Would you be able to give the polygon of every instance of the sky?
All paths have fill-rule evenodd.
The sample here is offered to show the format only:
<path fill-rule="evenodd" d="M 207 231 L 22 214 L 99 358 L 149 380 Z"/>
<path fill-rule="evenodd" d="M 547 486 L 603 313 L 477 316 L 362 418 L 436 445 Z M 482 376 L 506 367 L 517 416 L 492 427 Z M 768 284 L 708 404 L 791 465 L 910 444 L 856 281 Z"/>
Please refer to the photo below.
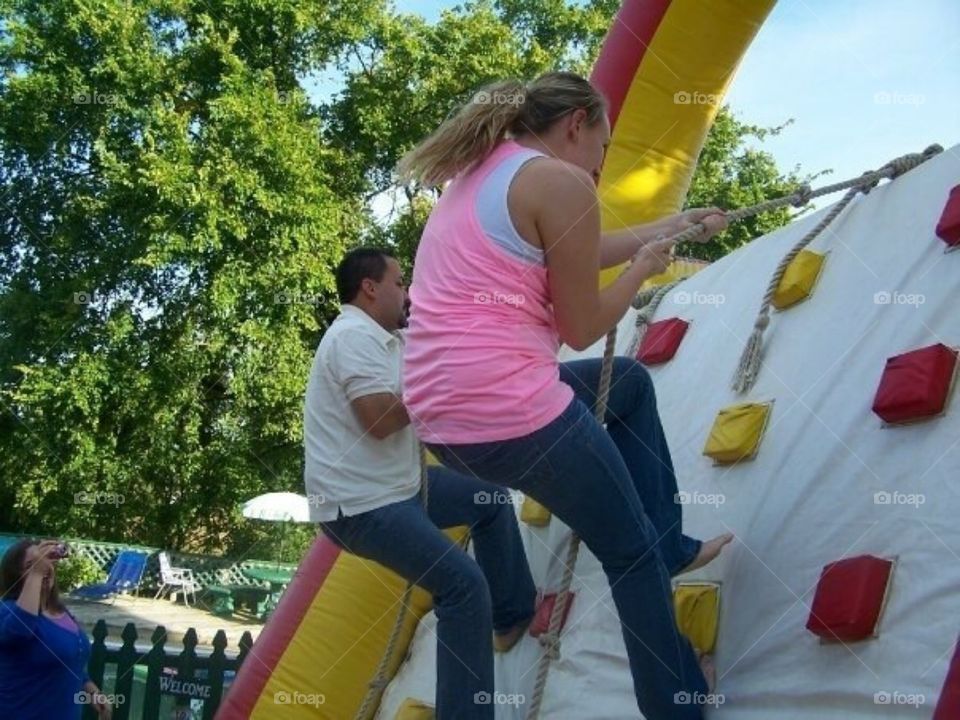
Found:
<path fill-rule="evenodd" d="M 779 0 L 748 50 L 726 97 L 735 114 L 745 122 L 767 126 L 795 120 L 779 137 L 769 138 L 759 146 L 770 152 L 784 172 L 799 165 L 802 173 L 833 169 L 832 181 L 858 175 L 904 153 L 920 151 L 935 141 L 948 149 L 960 142 L 960 0 Z M 453 0 L 394 0 L 398 11 L 419 13 L 434 21 L 444 9 L 460 4 Z"/>

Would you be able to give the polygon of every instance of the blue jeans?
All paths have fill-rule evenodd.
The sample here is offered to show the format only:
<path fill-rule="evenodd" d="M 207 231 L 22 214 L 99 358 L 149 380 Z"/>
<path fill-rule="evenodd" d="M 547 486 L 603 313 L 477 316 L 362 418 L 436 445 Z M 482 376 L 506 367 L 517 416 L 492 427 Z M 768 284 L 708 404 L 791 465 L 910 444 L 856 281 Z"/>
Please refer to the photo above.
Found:
<path fill-rule="evenodd" d="M 536 590 L 527 562 L 510 495 L 499 486 L 436 465 L 428 471 L 428 501 L 426 510 L 418 496 L 354 516 L 345 516 L 319 525 L 329 538 L 344 549 L 385 566 L 431 593 L 437 618 L 437 672 L 436 715 L 439 720 L 494 720 L 494 704 L 475 700 L 490 696 L 494 690 L 493 630 L 504 631 L 534 616 Z M 440 530 L 461 525 L 469 525 L 476 561 Z"/>
<path fill-rule="evenodd" d="M 673 609 L 670 577 L 695 558 L 701 543 L 681 534 L 681 506 L 674 501 L 677 488 L 669 452 L 659 420 L 652 381 L 643 366 L 627 357 L 615 360 L 604 430 L 591 412 L 599 379 L 601 360 L 585 360 L 561 364 L 561 379 L 572 387 L 577 396 L 557 419 L 529 435 L 504 441 L 462 445 L 430 445 L 430 449 L 450 468 L 515 488 L 534 498 L 572 528 L 603 565 L 619 615 L 638 705 L 647 720 L 700 720 L 703 716 L 699 705 L 674 702 L 677 693 L 707 694 L 707 686 L 690 643 L 678 632 Z"/>

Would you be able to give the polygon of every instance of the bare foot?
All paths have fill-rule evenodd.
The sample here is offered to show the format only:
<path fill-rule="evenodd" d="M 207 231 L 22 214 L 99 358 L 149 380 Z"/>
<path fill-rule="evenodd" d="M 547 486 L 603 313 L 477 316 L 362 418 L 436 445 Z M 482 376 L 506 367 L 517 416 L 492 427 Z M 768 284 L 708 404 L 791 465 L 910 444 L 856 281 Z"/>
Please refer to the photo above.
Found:
<path fill-rule="evenodd" d="M 711 655 L 698 652 L 698 658 L 700 666 L 708 687 L 708 693 L 713 693 L 716 685 L 716 669 Z"/>
<path fill-rule="evenodd" d="M 709 540 L 703 542 L 699 552 L 692 562 L 677 574 L 687 573 L 698 569 L 706 565 L 715 559 L 719 554 L 725 545 L 731 542 L 734 538 L 733 533 L 726 533 Z"/>
<path fill-rule="evenodd" d="M 508 652 L 522 637 L 529 627 L 533 619 L 533 615 L 531 617 L 519 623 L 503 633 L 494 632 L 493 643 L 495 652 L 502 653 Z"/>

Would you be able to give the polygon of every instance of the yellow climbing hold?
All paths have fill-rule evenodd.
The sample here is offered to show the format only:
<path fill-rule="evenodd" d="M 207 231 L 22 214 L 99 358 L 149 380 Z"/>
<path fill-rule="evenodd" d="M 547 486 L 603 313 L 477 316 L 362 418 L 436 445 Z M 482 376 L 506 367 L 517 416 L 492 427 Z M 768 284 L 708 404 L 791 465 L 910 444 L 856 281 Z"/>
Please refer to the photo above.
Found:
<path fill-rule="evenodd" d="M 682 634 L 688 638 L 696 650 L 710 654 L 714 649 L 717 637 L 719 610 L 719 585 L 715 583 L 679 583 L 674 589 L 673 598 L 678 627 Z"/>
<path fill-rule="evenodd" d="M 826 255 L 807 250 L 801 250 L 785 269 L 772 300 L 772 305 L 781 311 L 806 299 L 811 293 L 820 275 Z"/>
<path fill-rule="evenodd" d="M 543 527 L 549 524 L 551 517 L 550 511 L 542 505 L 529 497 L 524 497 L 521 509 L 521 520 L 529 525 L 536 527 Z"/>
<path fill-rule="evenodd" d="M 435 711 L 434 707 L 418 700 L 408 697 L 403 701 L 396 714 L 394 720 L 434 720 L 435 716 Z"/>
<path fill-rule="evenodd" d="M 756 454 L 766 426 L 772 403 L 745 403 L 731 406 L 720 411 L 715 420 L 706 444 L 703 454 L 714 459 L 718 464 L 728 464 L 751 458 Z"/>

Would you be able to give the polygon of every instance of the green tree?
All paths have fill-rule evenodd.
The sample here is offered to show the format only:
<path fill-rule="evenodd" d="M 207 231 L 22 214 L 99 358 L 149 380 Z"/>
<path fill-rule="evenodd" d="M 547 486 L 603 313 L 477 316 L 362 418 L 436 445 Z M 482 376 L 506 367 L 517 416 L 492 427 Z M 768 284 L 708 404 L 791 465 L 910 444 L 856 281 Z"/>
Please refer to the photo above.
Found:
<path fill-rule="evenodd" d="M 360 232 L 361 202 L 336 192 L 331 172 L 343 151 L 321 140 L 319 120 L 294 79 L 304 69 L 327 61 L 365 27 L 374 4 L 345 2 L 153 3 L 4 0 L 0 44 L 0 152 L 5 211 L 0 242 L 0 395 L 4 410 L 0 434 L 0 526 L 47 533 L 68 533 L 189 548 L 243 550 L 265 530 L 237 522 L 237 503 L 265 490 L 301 488 L 300 407 L 313 348 L 335 305 L 330 267 Z"/>
<path fill-rule="evenodd" d="M 588 72 L 620 0 L 479 0 L 445 12 L 436 23 L 393 11 L 384 1 L 322 0 L 0 0 L 0 346 L 0 527 L 26 532 L 79 535 L 206 551 L 272 556 L 280 529 L 238 518 L 238 503 L 261 492 L 302 488 L 301 404 L 311 356 L 336 307 L 331 269 L 349 245 L 374 241 L 394 245 L 408 267 L 436 195 L 416 187 L 394 189 L 392 171 L 398 159 L 482 84 L 505 76 L 527 78 L 556 67 Z M 767 153 L 747 149 L 747 142 L 779 129 L 753 128 L 722 111 L 706 145 L 690 196 L 691 204 L 731 207 L 779 193 L 796 181 L 781 173 Z M 788 219 L 782 212 L 692 249 L 711 259 Z M 344 87 L 332 99 L 312 104 L 303 90 L 312 75 L 341 71 Z M 399 195 L 398 211 L 385 222 L 375 222 L 371 207 L 393 189 Z M 286 549 L 303 546 L 312 530 L 300 527 Z"/>
<path fill-rule="evenodd" d="M 737 119 L 726 105 L 719 111 L 702 149 L 686 200 L 686 207 L 717 207 L 733 209 L 750 205 L 794 192 L 800 184 L 812 181 L 817 175 L 801 176 L 798 167 L 787 173 L 780 172 L 771 154 L 751 146 L 785 130 L 793 121 L 788 121 L 781 126 L 766 128 L 745 123 Z M 737 222 L 706 244 L 688 243 L 678 247 L 678 254 L 710 261 L 716 260 L 748 242 L 790 222 L 799 210 L 783 208 Z"/>

